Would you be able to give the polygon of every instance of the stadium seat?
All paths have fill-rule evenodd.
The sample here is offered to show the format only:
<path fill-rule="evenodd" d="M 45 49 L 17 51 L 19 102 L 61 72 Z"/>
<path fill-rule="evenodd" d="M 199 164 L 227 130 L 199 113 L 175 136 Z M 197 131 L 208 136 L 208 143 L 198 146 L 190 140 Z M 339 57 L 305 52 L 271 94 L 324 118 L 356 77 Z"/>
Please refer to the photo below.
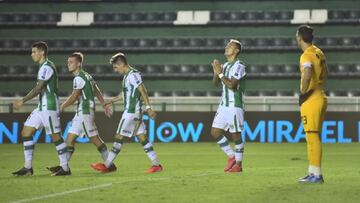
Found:
<path fill-rule="evenodd" d="M 259 94 L 260 96 L 259 91 L 245 91 L 245 96 L 259 96 Z"/>
<path fill-rule="evenodd" d="M 171 96 L 178 97 L 189 96 L 189 92 L 187 91 L 172 91 L 171 94 Z"/>
<path fill-rule="evenodd" d="M 192 65 L 188 65 L 184 64 L 179 67 L 181 68 L 179 68 L 182 74 L 191 74 L 195 73 L 195 67 Z"/>
<path fill-rule="evenodd" d="M 360 97 L 360 91 L 358 90 L 350 90 L 348 91 L 347 92 L 347 96 L 350 97 Z"/>
<path fill-rule="evenodd" d="M 167 65 L 164 65 L 164 73 L 169 74 L 175 73 L 179 73 L 181 71 L 178 65 L 169 64 L 165 64 Z"/>
<path fill-rule="evenodd" d="M 158 13 L 153 12 L 149 13 L 145 13 L 145 20 L 148 21 L 158 21 L 163 20 L 163 13 Z"/>
<path fill-rule="evenodd" d="M 212 68 L 210 64 L 201 64 L 197 66 L 198 73 L 203 74 L 209 74 L 213 72 Z"/>
<path fill-rule="evenodd" d="M 289 74 L 295 74 L 299 73 L 300 70 L 299 69 L 298 65 L 290 64 L 286 64 L 284 67 L 284 73 Z"/>
<path fill-rule="evenodd" d="M 219 91 L 206 91 L 206 96 L 213 97 L 217 97 L 221 96 L 221 92 Z"/>
<path fill-rule="evenodd" d="M 190 91 L 189 94 L 189 96 L 196 97 L 202 96 L 206 96 L 207 95 L 206 91 Z"/>
<path fill-rule="evenodd" d="M 130 13 L 130 19 L 128 20 L 133 21 L 141 21 L 145 20 L 145 15 L 142 13 L 137 12 L 134 12 Z"/>
<path fill-rule="evenodd" d="M 294 91 L 288 90 L 281 90 L 276 92 L 276 96 L 295 96 Z"/>
<path fill-rule="evenodd" d="M 157 46 L 155 47 L 164 47 L 171 46 L 171 41 L 170 39 L 158 38 L 160 39 L 156 39 L 155 45 Z"/>
<path fill-rule="evenodd" d="M 164 20 L 167 21 L 175 21 L 177 16 L 176 12 L 165 12 L 164 15 Z"/>
<path fill-rule="evenodd" d="M 157 42 L 153 39 L 140 39 L 139 44 L 140 47 L 154 47 L 156 43 Z"/>
<path fill-rule="evenodd" d="M 148 65 L 146 68 L 147 72 L 146 70 L 146 73 L 153 74 L 163 73 L 164 71 L 164 66 L 160 65 Z"/>

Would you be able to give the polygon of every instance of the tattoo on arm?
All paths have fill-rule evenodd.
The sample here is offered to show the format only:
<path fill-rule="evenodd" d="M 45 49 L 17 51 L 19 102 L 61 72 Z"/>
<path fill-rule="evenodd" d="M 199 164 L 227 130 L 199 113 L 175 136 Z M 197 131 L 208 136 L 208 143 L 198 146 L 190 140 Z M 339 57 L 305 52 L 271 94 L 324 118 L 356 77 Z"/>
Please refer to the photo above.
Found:
<path fill-rule="evenodd" d="M 41 93 L 42 90 L 46 87 L 47 83 L 47 81 L 42 80 L 38 80 L 37 84 L 27 95 L 23 97 L 23 103 L 24 103 L 30 100 Z"/>

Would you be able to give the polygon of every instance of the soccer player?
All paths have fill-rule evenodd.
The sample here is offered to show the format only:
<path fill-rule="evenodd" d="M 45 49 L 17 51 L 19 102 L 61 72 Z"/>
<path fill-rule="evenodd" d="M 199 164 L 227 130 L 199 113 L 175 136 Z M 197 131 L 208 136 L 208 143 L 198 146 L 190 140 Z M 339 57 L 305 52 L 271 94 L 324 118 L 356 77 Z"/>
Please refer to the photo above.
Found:
<path fill-rule="evenodd" d="M 75 139 L 79 136 L 85 136 L 89 137 L 91 142 L 95 145 L 100 153 L 103 160 L 105 161 L 108 155 L 108 151 L 106 145 L 100 137 L 95 122 L 95 102 L 94 97 L 96 96 L 103 106 L 105 114 L 109 117 L 111 117 L 112 113 L 111 107 L 106 105 L 101 91 L 92 76 L 82 69 L 83 61 L 83 54 L 79 52 L 73 52 L 68 58 L 68 71 L 74 75 L 73 84 L 73 92 L 60 107 L 60 112 L 62 112 L 76 101 L 78 101 L 76 112 L 72 122 L 71 128 L 69 129 L 69 133 L 66 140 L 68 156 L 68 162 L 75 150 Z M 60 166 L 53 167 L 47 169 L 54 173 L 58 170 Z M 111 170 L 116 170 L 115 165 L 111 165 Z"/>
<path fill-rule="evenodd" d="M 58 79 L 55 64 L 48 59 L 48 47 L 46 43 L 41 41 L 33 44 L 31 56 L 35 63 L 39 64 L 39 68 L 36 86 L 23 98 L 13 103 L 14 108 L 18 109 L 22 107 L 24 103 L 39 95 L 39 101 L 38 106 L 29 116 L 24 124 L 24 127 L 22 131 L 22 136 L 24 148 L 25 163 L 23 168 L 12 173 L 14 176 L 24 176 L 33 174 L 32 161 L 33 160 L 34 146 L 33 135 L 35 131 L 40 129 L 45 128 L 46 133 L 51 135 L 52 141 L 55 143 L 60 161 L 60 169 L 51 175 L 56 176 L 71 175 L 70 167 L 69 169 L 66 152 L 67 146 L 61 136 L 61 130 L 59 112 L 58 87 Z"/>
<path fill-rule="evenodd" d="M 123 137 L 131 137 L 136 136 L 143 146 L 145 152 L 153 164 L 145 173 L 153 173 L 162 171 L 163 169 L 162 165 L 160 165 L 157 155 L 154 150 L 152 145 L 148 140 L 146 133 L 146 127 L 142 119 L 142 102 L 144 102 L 146 111 L 151 118 L 155 119 L 157 114 L 151 108 L 147 92 L 142 80 L 140 72 L 133 68 L 128 64 L 127 59 L 123 53 L 118 53 L 110 58 L 110 63 L 115 71 L 123 75 L 123 80 L 122 85 L 123 89 L 124 109 L 123 115 L 119 122 L 115 137 L 115 141 L 105 163 L 96 163 L 91 165 L 92 168 L 103 173 L 112 172 L 111 166 L 114 160 L 121 150 L 123 143 Z M 113 98 L 107 103 L 110 105 L 117 101 L 122 100 L 120 95 Z"/>
<path fill-rule="evenodd" d="M 238 59 L 241 49 L 241 43 L 237 40 L 231 39 L 225 47 L 225 52 L 224 54 L 228 61 L 222 66 L 218 60 L 213 60 L 212 65 L 214 74 L 213 77 L 213 82 L 217 87 L 221 82 L 222 86 L 222 94 L 221 101 L 212 124 L 211 134 L 217 141 L 221 149 L 225 152 L 228 157 L 228 161 L 224 171 L 227 172 L 242 172 L 242 162 L 244 147 L 241 134 L 243 126 L 244 116 L 244 111 L 243 96 L 245 89 L 245 78 L 246 74 L 245 69 L 245 65 Z M 235 152 L 231 147 L 227 139 L 224 135 L 228 130 L 235 144 Z"/>
<path fill-rule="evenodd" d="M 324 182 L 321 171 L 321 163 L 322 151 L 321 147 L 320 134 L 322 127 L 322 123 L 324 119 L 327 106 L 327 99 L 324 90 L 324 85 L 326 81 L 328 73 L 328 69 L 326 63 L 326 59 L 324 53 L 312 43 L 314 37 L 313 32 L 313 28 L 307 25 L 301 25 L 296 32 L 296 38 L 298 46 L 302 49 L 303 53 L 300 58 L 300 70 L 301 74 L 300 89 L 299 104 L 301 111 L 301 117 L 306 135 L 307 149 L 309 163 L 308 174 L 304 177 L 299 179 L 299 183 L 322 183 Z"/>

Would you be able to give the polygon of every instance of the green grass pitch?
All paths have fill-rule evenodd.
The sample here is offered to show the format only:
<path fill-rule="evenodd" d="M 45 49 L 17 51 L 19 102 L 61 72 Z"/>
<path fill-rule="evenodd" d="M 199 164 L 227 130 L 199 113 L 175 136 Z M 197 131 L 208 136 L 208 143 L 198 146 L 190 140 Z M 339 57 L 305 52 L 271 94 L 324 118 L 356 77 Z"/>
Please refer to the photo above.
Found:
<path fill-rule="evenodd" d="M 297 183 L 297 178 L 305 175 L 307 167 L 306 154 L 306 147 L 305 143 L 293 144 L 271 144 L 249 143 L 245 144 L 244 165 L 244 173 L 230 174 L 222 172 L 226 162 L 226 157 L 215 143 L 173 143 L 167 144 L 155 143 L 155 148 L 164 167 L 164 172 L 153 174 L 143 174 L 151 164 L 139 143 L 126 143 L 115 162 L 119 169 L 114 173 L 100 174 L 88 167 L 91 163 L 101 161 L 100 156 L 93 144 L 78 144 L 74 155 L 70 163 L 73 176 L 63 177 L 51 177 L 45 167 L 57 164 L 58 160 L 54 145 L 50 144 L 37 144 L 35 148 L 34 169 L 34 176 L 26 177 L 12 177 L 11 172 L 23 166 L 23 153 L 21 144 L 17 145 L 6 144 L 0 145 L 0 202 L 57 202 L 61 203 L 84 202 L 134 202 L 138 203 L 145 202 L 189 202 L 193 203 L 200 202 L 235 202 L 239 203 L 252 202 L 360 202 L 360 144 L 329 144 L 323 145 L 323 172 L 325 180 L 324 184 L 311 185 L 307 184 L 303 185 Z M 109 149 L 112 144 L 108 143 Z"/>

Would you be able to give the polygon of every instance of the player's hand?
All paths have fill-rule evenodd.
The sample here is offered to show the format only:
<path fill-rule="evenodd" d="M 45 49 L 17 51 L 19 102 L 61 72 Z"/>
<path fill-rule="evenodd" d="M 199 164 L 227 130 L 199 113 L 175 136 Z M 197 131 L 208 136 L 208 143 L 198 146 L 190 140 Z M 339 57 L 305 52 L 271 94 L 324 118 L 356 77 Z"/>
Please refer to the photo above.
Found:
<path fill-rule="evenodd" d="M 113 115 L 113 113 L 112 106 L 108 104 L 109 105 L 105 105 L 103 106 L 105 115 L 109 118 Z"/>
<path fill-rule="evenodd" d="M 157 113 L 150 108 L 150 109 L 147 110 L 148 115 L 154 120 L 156 119 L 157 115 Z"/>
<path fill-rule="evenodd" d="M 220 62 L 216 59 L 214 59 L 212 63 L 212 67 L 213 67 L 214 74 L 218 75 L 218 74 L 222 73 L 222 66 Z"/>
<path fill-rule="evenodd" d="M 19 100 L 13 103 L 13 107 L 16 109 L 20 109 L 23 105 L 23 101 L 21 100 Z"/>
<path fill-rule="evenodd" d="M 105 106 L 109 106 L 113 104 L 114 103 L 110 100 L 108 101 L 104 101 L 106 102 L 102 105 Z"/>
<path fill-rule="evenodd" d="M 299 97 L 299 106 L 300 106 L 310 97 L 314 90 L 312 89 L 307 92 L 303 94 L 300 94 Z"/>

